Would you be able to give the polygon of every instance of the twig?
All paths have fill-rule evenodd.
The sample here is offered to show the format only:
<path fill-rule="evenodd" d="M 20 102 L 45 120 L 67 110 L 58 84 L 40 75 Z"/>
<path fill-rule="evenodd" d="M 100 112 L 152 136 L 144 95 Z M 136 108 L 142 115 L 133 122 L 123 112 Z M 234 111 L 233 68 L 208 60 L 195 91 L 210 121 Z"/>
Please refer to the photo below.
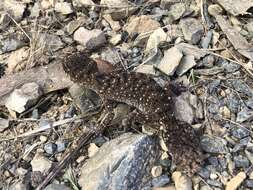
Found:
<path fill-rule="evenodd" d="M 66 155 L 57 165 L 47 176 L 43 181 L 36 189 L 37 190 L 42 190 L 62 169 L 64 169 L 66 165 L 70 162 L 72 158 L 75 158 L 77 154 L 84 145 L 86 145 L 91 138 L 95 138 L 97 135 L 102 133 L 106 127 L 108 125 L 106 125 L 102 122 L 107 119 L 108 113 L 102 120 L 99 125 L 99 127 L 93 130 L 89 130 L 88 133 L 84 133 L 79 139 L 79 143 L 77 147 L 71 152 Z"/>
<path fill-rule="evenodd" d="M 30 37 L 24 30 L 16 21 L 7 11 L 6 13 L 11 20 L 15 23 L 26 36 L 29 40 L 31 42 L 32 41 Z"/>

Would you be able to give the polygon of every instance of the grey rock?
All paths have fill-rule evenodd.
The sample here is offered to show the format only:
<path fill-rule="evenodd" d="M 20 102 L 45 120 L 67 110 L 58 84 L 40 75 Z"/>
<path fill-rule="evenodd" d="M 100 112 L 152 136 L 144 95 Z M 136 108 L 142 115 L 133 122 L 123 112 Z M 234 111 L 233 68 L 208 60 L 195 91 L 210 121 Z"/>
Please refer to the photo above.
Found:
<path fill-rule="evenodd" d="M 9 120 L 8 119 L 0 118 L 0 132 L 2 132 L 7 128 L 9 127 Z"/>
<path fill-rule="evenodd" d="M 253 110 L 253 99 L 246 101 L 246 103 L 247 107 L 248 107 Z"/>
<path fill-rule="evenodd" d="M 223 170 L 226 170 L 227 166 L 227 164 L 228 164 L 226 159 L 222 157 L 220 158 L 218 158 L 219 164 Z"/>
<path fill-rule="evenodd" d="M 250 136 L 245 138 L 240 139 L 240 144 L 243 146 L 247 146 L 247 144 L 251 141 L 251 137 Z"/>
<path fill-rule="evenodd" d="M 203 35 L 204 31 L 204 29 L 200 21 L 200 20 L 193 18 L 185 18 L 180 20 L 180 25 L 182 29 L 185 39 L 193 44 L 197 44 L 199 42 Z"/>
<path fill-rule="evenodd" d="M 202 167 L 200 171 L 198 173 L 201 177 L 205 179 L 209 178 L 211 172 L 210 171 L 210 170 L 205 167 Z"/>
<path fill-rule="evenodd" d="M 209 82 L 208 89 L 209 93 L 214 94 L 212 93 L 216 91 L 218 86 L 221 84 L 221 80 L 217 79 L 213 80 L 210 84 Z"/>
<path fill-rule="evenodd" d="M 171 76 L 173 75 L 179 65 L 181 60 L 183 56 L 182 52 L 175 47 L 172 47 L 164 52 L 164 56 L 161 61 L 158 65 L 157 68 L 168 75 Z"/>
<path fill-rule="evenodd" d="M 245 169 L 249 167 L 250 163 L 248 159 L 245 157 L 241 155 L 237 156 L 236 155 L 233 159 L 235 164 L 235 167 L 240 168 L 245 168 Z"/>
<path fill-rule="evenodd" d="M 216 168 L 219 164 L 219 162 L 217 158 L 218 157 L 209 157 L 208 160 L 209 163 Z"/>
<path fill-rule="evenodd" d="M 170 183 L 170 178 L 166 175 L 162 175 L 153 179 L 152 180 L 152 186 L 155 187 L 162 187 L 167 184 Z"/>
<path fill-rule="evenodd" d="M 7 38 L 9 39 L 1 40 L 0 43 L 0 54 L 1 54 L 15 50 L 20 48 L 24 46 L 26 43 L 17 39 L 13 38 Z"/>
<path fill-rule="evenodd" d="M 237 138 L 240 139 L 244 138 L 250 135 L 249 129 L 248 131 L 247 129 L 240 127 L 234 127 L 232 130 L 232 135 Z"/>
<path fill-rule="evenodd" d="M 184 56 L 180 62 L 180 63 L 177 69 L 176 70 L 177 75 L 180 76 L 181 76 L 196 65 L 198 63 L 196 63 L 193 55 L 187 55 L 185 56 Z"/>
<path fill-rule="evenodd" d="M 253 97 L 253 89 L 248 86 L 244 81 L 236 79 L 234 79 L 227 82 L 231 83 L 235 90 L 244 94 L 248 96 Z"/>
<path fill-rule="evenodd" d="M 201 42 L 201 46 L 203 49 L 207 49 L 209 46 L 211 42 L 213 34 L 213 31 L 211 30 L 209 30 L 204 38 L 203 38 Z"/>
<path fill-rule="evenodd" d="M 241 67 L 241 66 L 235 63 L 226 61 L 223 61 L 222 64 L 223 67 L 227 73 L 233 73 L 240 69 Z"/>
<path fill-rule="evenodd" d="M 73 117 L 75 112 L 76 112 L 76 110 L 74 106 L 75 105 L 71 105 L 64 115 L 65 118 L 72 118 Z"/>
<path fill-rule="evenodd" d="M 90 50 L 100 47 L 104 44 L 106 43 L 106 39 L 105 35 L 102 31 L 98 29 L 88 30 L 83 27 L 81 27 L 75 31 L 74 36 L 74 40 L 78 42 L 84 46 L 86 48 Z"/>
<path fill-rule="evenodd" d="M 169 10 L 168 15 L 172 16 L 173 20 L 174 21 L 180 19 L 186 11 L 186 7 L 184 3 L 177 3 L 172 5 L 171 5 Z"/>
<path fill-rule="evenodd" d="M 56 142 L 57 148 L 57 152 L 60 153 L 58 152 L 63 152 L 66 148 L 66 142 L 58 141 Z"/>
<path fill-rule="evenodd" d="M 160 6 L 162 7 L 160 8 L 167 9 L 172 5 L 176 3 L 180 3 L 182 1 L 180 0 L 161 0 Z"/>
<path fill-rule="evenodd" d="M 57 149 L 57 145 L 53 143 L 48 143 L 44 145 L 44 149 L 46 153 L 52 155 L 56 153 Z"/>
<path fill-rule="evenodd" d="M 252 188 L 253 190 L 253 179 L 249 179 L 245 181 L 245 184 L 248 188 Z"/>
<path fill-rule="evenodd" d="M 213 66 L 215 62 L 215 57 L 212 55 L 208 55 L 204 57 L 203 60 L 203 65 L 209 68 L 212 67 L 213 67 Z"/>
<path fill-rule="evenodd" d="M 249 121 L 253 119 L 253 110 L 247 109 L 249 108 L 245 108 L 241 110 L 237 115 L 236 121 L 239 123 L 246 122 L 244 121 Z"/>
<path fill-rule="evenodd" d="M 9 109 L 15 111 L 19 113 L 21 113 L 36 103 L 38 99 L 42 94 L 42 92 L 38 84 L 37 84 L 33 82 L 31 83 L 27 83 L 23 85 L 20 89 L 15 89 L 7 99 L 5 106 Z"/>
<path fill-rule="evenodd" d="M 209 136 L 205 135 L 201 140 L 201 146 L 205 152 L 212 153 L 226 153 L 228 152 L 227 143 L 225 140 L 219 137 Z"/>
<path fill-rule="evenodd" d="M 100 103 L 100 99 L 98 95 L 94 92 L 91 90 L 83 88 L 76 84 L 75 84 L 70 87 L 69 91 L 74 101 L 75 105 L 77 105 L 81 112 L 85 112 L 89 109 L 93 107 L 95 107 L 99 105 Z"/>
<path fill-rule="evenodd" d="M 222 183 L 216 180 L 207 179 L 206 182 L 207 183 L 212 186 L 217 187 L 223 188 L 221 187 L 223 187 Z"/>
<path fill-rule="evenodd" d="M 24 183 L 20 182 L 17 182 L 13 184 L 9 187 L 9 189 L 14 190 L 27 190 L 28 188 Z"/>
<path fill-rule="evenodd" d="M 215 104 L 212 104 L 208 105 L 208 111 L 211 113 L 215 114 L 219 112 L 219 105 Z"/>
<path fill-rule="evenodd" d="M 34 109 L 32 112 L 32 116 L 30 116 L 34 119 L 39 119 L 39 113 L 38 109 Z"/>
<path fill-rule="evenodd" d="M 73 34 L 75 31 L 76 30 L 86 22 L 88 18 L 84 17 L 78 17 L 77 20 L 73 20 L 68 23 L 65 29 L 66 29 L 66 30 L 69 34 Z"/>
<path fill-rule="evenodd" d="M 126 189 L 142 189 L 147 182 L 151 179 L 151 169 L 157 159 L 159 148 L 157 142 L 153 137 L 145 135 L 138 135 L 127 133 L 111 141 L 104 144 L 93 157 L 88 160 L 84 165 L 82 169 L 80 178 L 79 179 L 79 183 L 82 188 L 86 190 L 105 189 L 123 190 Z"/>
<path fill-rule="evenodd" d="M 72 189 L 62 184 L 48 184 L 50 185 L 46 186 L 44 190 L 70 190 Z"/>
<path fill-rule="evenodd" d="M 230 111 L 234 113 L 237 113 L 240 105 L 240 101 L 238 97 L 233 93 L 227 96 L 227 105 Z"/>
<path fill-rule="evenodd" d="M 178 120 L 186 122 L 190 124 L 192 124 L 194 120 L 194 112 L 193 108 L 190 104 L 189 102 L 189 98 L 190 94 L 188 93 L 182 93 L 180 96 L 176 97 L 175 102 L 175 116 Z"/>
<path fill-rule="evenodd" d="M 53 51 L 53 52 L 58 50 L 64 47 L 65 44 L 64 44 L 59 36 L 53 34 L 41 33 L 39 37 L 38 43 L 38 47 L 42 47 L 47 48 L 49 52 Z"/>

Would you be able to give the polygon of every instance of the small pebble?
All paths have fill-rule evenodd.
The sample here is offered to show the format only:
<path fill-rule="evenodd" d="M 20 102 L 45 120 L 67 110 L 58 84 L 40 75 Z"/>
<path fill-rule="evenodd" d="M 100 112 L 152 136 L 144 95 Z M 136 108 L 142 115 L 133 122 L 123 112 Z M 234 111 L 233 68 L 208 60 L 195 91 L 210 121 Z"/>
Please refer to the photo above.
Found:
<path fill-rule="evenodd" d="M 95 143 L 90 143 L 90 145 L 88 149 L 88 156 L 91 157 L 93 156 L 98 152 L 99 148 Z"/>
<path fill-rule="evenodd" d="M 77 158 L 76 161 L 78 163 L 80 163 L 85 160 L 85 156 L 81 156 Z"/>
<path fill-rule="evenodd" d="M 39 138 L 42 143 L 46 142 L 48 140 L 47 136 L 41 135 Z"/>
<path fill-rule="evenodd" d="M 44 145 L 44 149 L 46 153 L 52 155 L 56 153 L 57 149 L 57 145 L 53 143 L 48 143 Z"/>
<path fill-rule="evenodd" d="M 151 171 L 151 173 L 153 177 L 157 177 L 161 175 L 162 173 L 162 167 L 160 166 L 154 166 Z"/>

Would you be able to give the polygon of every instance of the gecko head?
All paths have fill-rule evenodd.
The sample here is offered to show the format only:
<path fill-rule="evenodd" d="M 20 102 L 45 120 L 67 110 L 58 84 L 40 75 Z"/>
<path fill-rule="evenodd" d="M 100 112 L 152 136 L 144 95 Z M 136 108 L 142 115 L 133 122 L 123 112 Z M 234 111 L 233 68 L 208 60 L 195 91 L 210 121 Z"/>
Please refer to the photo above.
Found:
<path fill-rule="evenodd" d="M 98 71 L 97 65 L 95 61 L 87 56 L 85 53 L 77 52 L 79 53 L 69 55 L 64 59 L 62 63 L 64 71 L 69 75 L 72 81 L 77 83 L 81 83 L 85 85 L 86 83 L 89 84 L 93 78 L 94 76 Z"/>

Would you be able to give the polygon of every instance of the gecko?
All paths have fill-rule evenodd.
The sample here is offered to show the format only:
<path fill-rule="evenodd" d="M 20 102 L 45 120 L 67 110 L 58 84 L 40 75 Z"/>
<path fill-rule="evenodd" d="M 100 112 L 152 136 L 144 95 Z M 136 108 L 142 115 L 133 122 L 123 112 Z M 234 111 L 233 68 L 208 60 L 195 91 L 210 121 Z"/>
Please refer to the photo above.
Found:
<path fill-rule="evenodd" d="M 90 89 L 96 92 L 101 97 L 104 102 L 108 100 L 125 103 L 137 109 L 144 116 L 144 120 L 161 131 L 161 136 L 164 141 L 169 153 L 178 169 L 183 171 L 189 175 L 192 175 L 198 171 L 203 161 L 203 154 L 200 145 L 200 141 L 198 136 L 194 130 L 189 124 L 182 122 L 176 120 L 173 112 L 175 104 L 174 103 L 173 94 L 169 87 L 163 88 L 150 76 L 146 74 L 134 72 L 128 72 L 122 69 L 116 70 L 116 69 L 110 72 L 103 72 L 99 69 L 96 61 L 92 59 L 84 53 L 78 52 L 67 56 L 62 63 L 63 69 L 73 82 Z"/>

